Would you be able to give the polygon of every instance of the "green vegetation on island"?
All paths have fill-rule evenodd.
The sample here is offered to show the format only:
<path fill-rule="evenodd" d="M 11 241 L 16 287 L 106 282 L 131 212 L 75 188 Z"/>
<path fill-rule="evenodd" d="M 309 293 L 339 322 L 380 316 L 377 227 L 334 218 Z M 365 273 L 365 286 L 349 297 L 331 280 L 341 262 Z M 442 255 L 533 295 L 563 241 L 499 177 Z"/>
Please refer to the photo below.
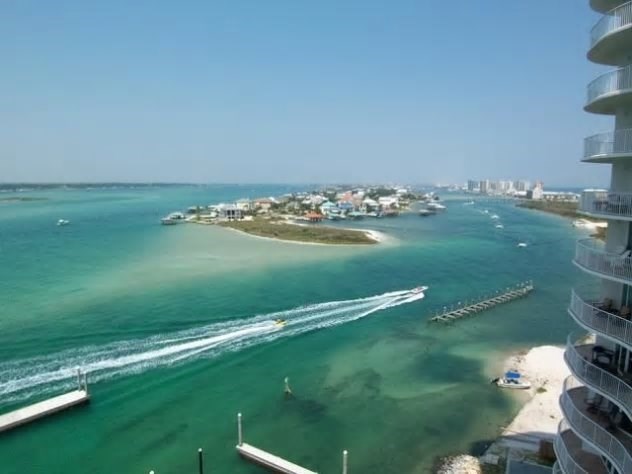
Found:
<path fill-rule="evenodd" d="M 228 221 L 219 223 L 221 226 L 234 229 L 257 236 L 291 241 L 311 243 L 334 244 L 374 244 L 378 242 L 362 231 L 342 229 L 324 226 L 316 224 L 299 225 L 264 219 L 254 219 L 256 220 Z"/>
<path fill-rule="evenodd" d="M 578 212 L 578 201 L 566 201 L 532 200 L 528 200 L 524 200 L 515 205 L 519 207 L 527 208 L 555 214 L 571 218 L 586 218 Z"/>

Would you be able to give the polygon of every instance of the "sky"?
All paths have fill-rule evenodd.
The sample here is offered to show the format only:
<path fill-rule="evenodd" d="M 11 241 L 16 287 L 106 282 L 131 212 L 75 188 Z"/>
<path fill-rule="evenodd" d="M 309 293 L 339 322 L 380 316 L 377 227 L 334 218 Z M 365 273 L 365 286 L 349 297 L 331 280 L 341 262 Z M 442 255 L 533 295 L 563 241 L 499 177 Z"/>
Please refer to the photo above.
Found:
<path fill-rule="evenodd" d="M 97 2 L 20 0 L 0 2 L 0 182 L 154 181 L 210 183 L 328 183 L 341 182 L 458 183 L 471 179 L 539 179 L 554 186 L 606 186 L 611 166 L 581 163 L 583 137 L 613 128 L 613 118 L 583 112 L 587 83 L 607 69 L 587 62 L 589 30 L 600 16 L 590 10 L 587 0 L 383 0 L 272 0 L 188 1 L 110 0 Z"/>

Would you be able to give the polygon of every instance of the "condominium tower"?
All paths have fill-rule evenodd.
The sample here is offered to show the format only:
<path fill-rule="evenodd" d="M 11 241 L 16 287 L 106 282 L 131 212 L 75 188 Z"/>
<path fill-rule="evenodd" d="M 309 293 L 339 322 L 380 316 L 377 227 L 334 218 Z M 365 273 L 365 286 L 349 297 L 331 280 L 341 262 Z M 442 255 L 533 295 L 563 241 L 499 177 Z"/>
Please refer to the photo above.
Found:
<path fill-rule="evenodd" d="M 569 336 L 564 356 L 572 374 L 566 382 L 559 401 L 564 415 L 555 444 L 557 459 L 553 472 L 598 474 L 605 473 L 631 474 L 632 470 L 632 325 L 630 313 L 632 302 L 632 259 L 630 255 L 632 212 L 632 1 L 610 0 L 590 0 L 590 7 L 601 15 L 591 32 L 588 59 L 612 68 L 589 83 L 585 111 L 592 113 L 614 116 L 614 130 L 585 138 L 584 162 L 611 164 L 610 191 L 588 191 L 583 193 L 579 209 L 585 214 L 607 220 L 608 226 L 605 244 L 591 238 L 577 242 L 574 264 L 583 271 L 595 277 L 594 289 L 572 291 L 569 313 L 582 329 L 578 334 Z"/>

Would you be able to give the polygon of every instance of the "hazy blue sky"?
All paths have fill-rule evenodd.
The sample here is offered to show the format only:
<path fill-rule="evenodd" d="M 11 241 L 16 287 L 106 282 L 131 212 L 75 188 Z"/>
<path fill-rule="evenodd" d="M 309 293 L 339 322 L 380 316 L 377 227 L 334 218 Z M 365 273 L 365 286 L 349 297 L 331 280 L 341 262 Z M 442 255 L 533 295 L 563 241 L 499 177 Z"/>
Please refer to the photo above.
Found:
<path fill-rule="evenodd" d="M 400 1 L 295 0 L 165 1 L 1 1 L 0 5 L 0 181 L 114 181 L 279 182 L 398 181 L 409 182 L 462 181 L 468 178 L 542 178 L 547 185 L 607 185 L 610 166 L 580 163 L 583 137 L 612 127 L 612 119 L 582 112 L 587 83 L 604 69 L 585 60 L 589 30 L 599 16 L 589 10 L 588 0 L 422 0 Z"/>

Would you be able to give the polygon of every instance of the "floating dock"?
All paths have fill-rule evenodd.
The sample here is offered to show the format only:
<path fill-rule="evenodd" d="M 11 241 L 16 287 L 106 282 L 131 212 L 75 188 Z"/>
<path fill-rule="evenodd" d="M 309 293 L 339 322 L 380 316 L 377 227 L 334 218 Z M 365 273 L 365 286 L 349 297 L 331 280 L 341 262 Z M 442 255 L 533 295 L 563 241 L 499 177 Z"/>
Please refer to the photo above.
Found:
<path fill-rule="evenodd" d="M 529 281 L 508 289 L 502 293 L 498 292 L 495 296 L 490 297 L 486 297 L 471 303 L 459 304 L 455 307 L 445 308 L 429 320 L 432 322 L 451 322 L 477 313 L 503 303 L 527 296 L 534 288 L 532 281 Z"/>
<path fill-rule="evenodd" d="M 87 384 L 85 378 L 81 379 L 79 375 L 79 389 L 66 393 L 2 415 L 0 415 L 0 432 L 8 431 L 22 425 L 84 403 L 88 402 L 90 397 L 87 388 Z"/>
<path fill-rule="evenodd" d="M 238 443 L 236 448 L 239 454 L 246 459 L 279 473 L 290 474 L 318 474 L 279 457 L 243 442 L 242 417 L 240 412 L 237 417 L 238 419 Z"/>
<path fill-rule="evenodd" d="M 265 467 L 275 472 L 286 474 L 317 474 L 317 473 L 295 464 L 282 458 L 250 445 L 243 442 L 242 421 L 242 416 L 240 412 L 237 416 L 238 420 L 238 443 L 236 447 L 237 451 L 243 458 Z M 345 450 L 343 453 L 343 474 L 347 474 L 347 460 L 348 454 Z"/>

